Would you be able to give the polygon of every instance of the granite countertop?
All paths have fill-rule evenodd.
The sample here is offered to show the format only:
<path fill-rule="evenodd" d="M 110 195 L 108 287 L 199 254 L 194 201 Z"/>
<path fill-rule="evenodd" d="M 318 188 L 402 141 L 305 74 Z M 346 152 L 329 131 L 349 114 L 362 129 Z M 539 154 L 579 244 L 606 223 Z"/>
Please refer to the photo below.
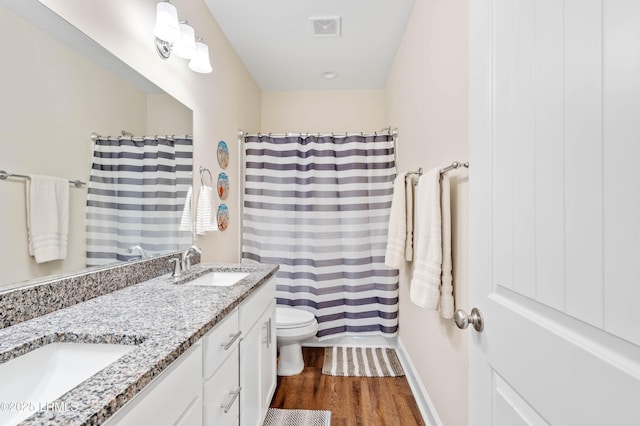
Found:
<path fill-rule="evenodd" d="M 53 406 L 70 408 L 65 410 L 39 411 L 22 423 L 26 425 L 100 425 L 132 398 L 176 359 L 210 330 L 254 290 L 275 274 L 278 266 L 254 264 L 201 264 L 193 266 L 177 285 L 169 275 L 164 275 L 0 330 L 0 363 L 52 342 L 117 343 L 138 345 L 135 349 L 59 398 Z M 216 270 L 252 272 L 249 276 L 229 287 L 185 286 L 183 282 Z"/>

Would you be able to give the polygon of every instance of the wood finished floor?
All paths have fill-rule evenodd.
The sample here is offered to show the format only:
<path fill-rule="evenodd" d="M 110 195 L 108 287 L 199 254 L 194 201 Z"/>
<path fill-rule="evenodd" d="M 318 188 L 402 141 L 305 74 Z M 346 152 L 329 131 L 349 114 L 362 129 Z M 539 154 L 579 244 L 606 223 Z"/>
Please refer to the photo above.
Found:
<path fill-rule="evenodd" d="M 305 348 L 303 352 L 306 367 L 300 375 L 286 377 L 278 377 L 278 385 L 271 404 L 271 408 L 321 410 L 328 410 L 332 412 L 332 426 L 376 426 L 380 425 L 399 426 L 425 425 L 411 391 L 406 377 L 371 378 L 363 377 L 336 377 L 321 374 L 325 348 Z"/>

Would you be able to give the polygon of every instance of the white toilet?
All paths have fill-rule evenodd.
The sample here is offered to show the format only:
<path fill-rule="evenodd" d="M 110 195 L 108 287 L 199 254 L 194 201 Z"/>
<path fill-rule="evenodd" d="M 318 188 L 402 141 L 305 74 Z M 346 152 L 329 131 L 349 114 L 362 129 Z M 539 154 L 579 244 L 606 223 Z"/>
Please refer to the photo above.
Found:
<path fill-rule="evenodd" d="M 298 374 L 303 370 L 304 364 L 300 342 L 314 336 L 318 329 L 318 324 L 314 315 L 309 312 L 300 309 L 278 306 L 276 309 L 276 330 L 277 342 L 279 350 L 279 358 L 277 374 L 281 376 L 290 376 Z"/>

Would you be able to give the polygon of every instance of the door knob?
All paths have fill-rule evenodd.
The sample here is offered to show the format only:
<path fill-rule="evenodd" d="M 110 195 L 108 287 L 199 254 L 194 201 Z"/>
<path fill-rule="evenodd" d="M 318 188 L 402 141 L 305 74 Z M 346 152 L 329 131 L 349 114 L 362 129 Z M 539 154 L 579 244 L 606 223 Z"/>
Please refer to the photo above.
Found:
<path fill-rule="evenodd" d="M 466 329 L 470 323 L 472 324 L 476 331 L 480 332 L 483 330 L 484 324 L 483 318 L 481 312 L 475 307 L 471 309 L 471 313 L 469 316 L 464 310 L 460 309 L 456 310 L 454 315 L 454 319 L 456 324 L 459 329 Z"/>

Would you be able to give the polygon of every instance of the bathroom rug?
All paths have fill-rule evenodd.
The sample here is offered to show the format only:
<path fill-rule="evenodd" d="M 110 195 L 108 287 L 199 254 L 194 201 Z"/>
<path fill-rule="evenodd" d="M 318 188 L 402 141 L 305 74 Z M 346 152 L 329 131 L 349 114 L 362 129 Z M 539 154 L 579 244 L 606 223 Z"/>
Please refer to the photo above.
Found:
<path fill-rule="evenodd" d="M 339 376 L 385 377 L 393 377 L 404 376 L 404 372 L 394 348 L 374 347 L 345 347 L 335 346 L 325 348 L 322 373 L 326 375 Z"/>
<path fill-rule="evenodd" d="M 262 426 L 329 426 L 331 423 L 331 412 L 322 410 L 303 410 L 285 409 L 269 408 L 264 422 Z"/>

